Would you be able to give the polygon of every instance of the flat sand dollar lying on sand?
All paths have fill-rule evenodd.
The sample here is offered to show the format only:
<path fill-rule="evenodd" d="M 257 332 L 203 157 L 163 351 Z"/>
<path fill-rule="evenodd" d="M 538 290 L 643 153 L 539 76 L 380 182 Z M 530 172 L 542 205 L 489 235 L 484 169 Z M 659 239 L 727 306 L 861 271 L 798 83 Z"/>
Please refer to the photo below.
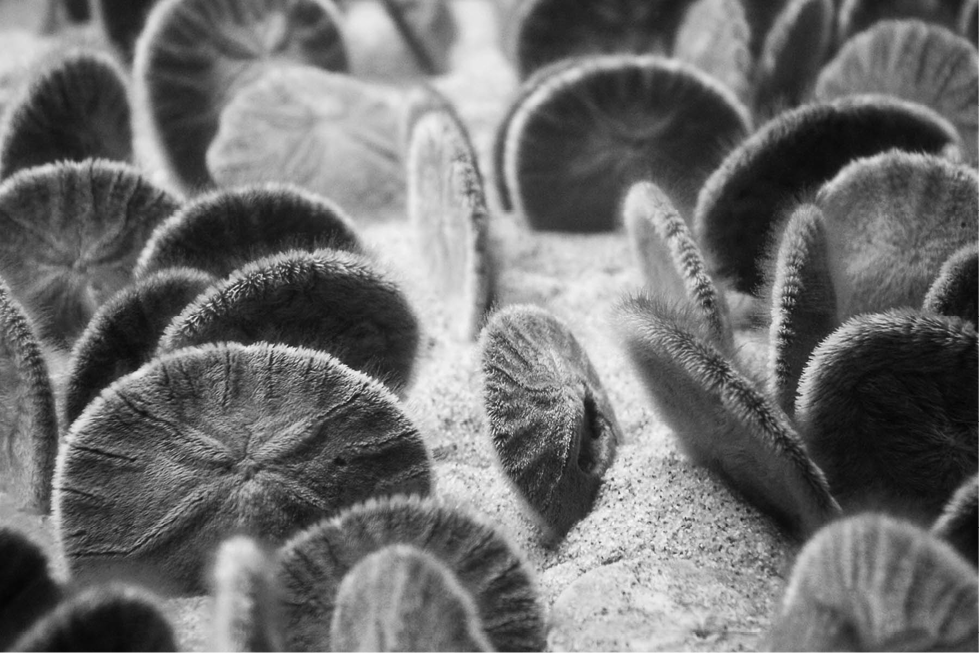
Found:
<path fill-rule="evenodd" d="M 338 11 L 331 0 L 162 0 L 155 4 L 137 41 L 133 75 L 138 125 L 156 142 L 171 173 L 186 188 L 195 190 L 213 184 L 205 160 L 206 150 L 217 132 L 221 110 L 237 92 L 267 71 L 290 63 L 306 64 L 329 70 L 347 70 L 347 58 Z"/>
<path fill-rule="evenodd" d="M 574 65 L 559 63 L 530 81 L 498 134 L 503 150 L 497 175 L 502 175 L 514 209 L 536 229 L 580 232 L 613 231 L 618 225 L 620 204 L 627 189 L 636 181 L 648 179 L 658 183 L 684 216 L 691 215 L 699 186 L 733 146 L 748 133 L 750 117 L 732 91 L 691 65 L 657 56 L 609 55 L 578 60 Z"/>
<path fill-rule="evenodd" d="M 51 484 L 58 444 L 58 429 L 55 402 L 47 365 L 33 326 L 21 305 L 14 299 L 8 286 L 0 278 L 0 490 L 11 494 L 22 507 L 37 513 L 47 513 L 50 508 Z"/>
<path fill-rule="evenodd" d="M 979 243 L 974 242 L 964 246 L 955 252 L 943 263 L 938 275 L 926 293 L 922 306 L 923 311 L 958 317 L 971 322 L 975 326 L 979 326 L 979 261 Z"/>
<path fill-rule="evenodd" d="M 264 550 L 254 539 L 244 536 L 235 536 L 221 543 L 217 551 L 212 578 L 214 602 L 214 619 L 211 644 L 214 651 L 284 651 L 278 602 L 279 596 L 272 555 Z"/>
<path fill-rule="evenodd" d="M 837 21 L 837 43 L 842 44 L 881 21 L 900 19 L 916 19 L 953 28 L 957 23 L 960 5 L 965 4 L 962 0 L 843 0 L 838 2 Z"/>
<path fill-rule="evenodd" d="M 434 556 L 453 573 L 461 586 L 473 598 L 486 635 L 494 649 L 506 651 L 541 651 L 545 645 L 544 613 L 530 572 L 518 553 L 495 527 L 459 508 L 448 507 L 430 499 L 397 496 L 367 501 L 294 537 L 280 549 L 278 575 L 284 591 L 283 604 L 286 615 L 287 647 L 292 650 L 331 650 L 330 632 L 339 588 L 345 575 L 366 556 L 387 546 L 400 543 L 415 546 Z"/>
<path fill-rule="evenodd" d="M 516 305 L 500 310 L 491 317 L 480 338 L 480 352 L 483 380 L 483 403 L 490 435 L 503 472 L 538 516 L 547 532 L 560 537 L 590 512 L 605 473 L 614 461 L 617 446 L 624 437 L 606 392 L 585 351 L 567 326 L 543 308 L 527 305 Z"/>
<path fill-rule="evenodd" d="M 5 179 L 23 169 L 64 160 L 81 161 L 92 157 L 128 162 L 132 159 L 132 136 L 127 84 L 122 70 L 111 57 L 96 51 L 74 50 L 43 65 L 28 78 L 20 92 L 6 109 L 0 129 L 0 179 Z"/>
<path fill-rule="evenodd" d="M 248 534 L 273 544 L 344 507 L 374 496 L 408 492 L 428 494 L 431 484 L 429 459 L 419 434 L 390 393 L 376 381 L 345 366 L 329 354 L 279 345 L 226 343 L 185 349 L 156 359 L 107 388 L 74 423 L 60 451 L 55 483 L 55 522 L 62 547 L 74 578 L 92 578 L 109 573 L 142 577 L 177 593 L 204 593 L 207 583 L 205 572 L 217 543 L 233 534 Z"/>
<path fill-rule="evenodd" d="M 64 419 L 61 430 L 66 431 L 88 404 L 106 387 L 118 378 L 134 371 L 154 357 L 159 339 L 167 326 L 187 305 L 217 279 L 209 274 L 189 268 L 169 268 L 147 276 L 124 288 L 98 309 L 72 350 L 64 393 Z"/>
<path fill-rule="evenodd" d="M 673 430 L 683 451 L 696 463 L 718 472 L 725 481 L 760 509 L 771 515 L 795 535 L 805 537 L 840 514 L 840 507 L 831 495 L 824 474 L 809 457 L 801 440 L 782 411 L 762 395 L 709 344 L 699 320 L 676 312 L 640 294 L 625 300 L 618 309 L 617 320 L 624 347 L 660 416 Z"/>
<path fill-rule="evenodd" d="M 739 99 L 746 102 L 750 98 L 754 69 L 754 61 L 750 49 L 751 31 L 741 0 L 695 0 L 688 8 L 676 34 L 673 55 L 676 59 L 690 63 L 719 80 L 732 90 Z"/>
<path fill-rule="evenodd" d="M 437 557 L 411 545 L 395 544 L 383 548 L 363 558 L 346 573 L 339 587 L 332 619 L 330 643 L 334 651 L 495 651 L 484 633 L 474 599 L 455 577 L 455 573 Z"/>
<path fill-rule="evenodd" d="M 919 307 L 946 259 L 961 247 L 975 241 L 979 228 L 979 177 L 974 170 L 940 157 L 889 152 L 851 162 L 819 190 L 815 201 L 823 213 L 829 250 L 832 254 L 830 270 L 837 297 L 837 310 L 840 320 L 854 315 L 904 306 Z"/>
<path fill-rule="evenodd" d="M 915 518 L 934 519 L 950 495 L 979 465 L 976 447 L 979 380 L 979 359 L 976 330 L 970 323 L 954 318 L 896 309 L 885 313 L 861 315 L 847 321 L 815 349 L 800 381 L 796 406 L 796 422 L 811 456 L 824 471 L 834 494 L 846 510 L 885 509 Z"/>
<path fill-rule="evenodd" d="M 38 545 L 19 531 L 5 527 L 0 529 L 0 587 L 4 588 L 0 599 L 0 645 L 5 650 L 16 650 L 11 647 L 22 632 L 28 629 L 32 623 L 54 607 L 60 599 L 62 591 L 57 582 L 52 578 L 47 557 Z"/>
<path fill-rule="evenodd" d="M 955 126 L 961 137 L 963 152 L 974 162 L 979 154 L 979 58 L 974 47 L 966 39 L 943 27 L 915 20 L 881 22 L 848 41 L 819 75 L 813 97 L 820 101 L 827 101 L 854 94 L 873 93 L 888 95 L 929 106 Z"/>
<path fill-rule="evenodd" d="M 408 177 L 407 192 L 408 217 L 414 228 L 418 246 L 431 282 L 436 285 L 437 294 L 446 303 L 446 313 L 453 322 L 453 332 L 463 339 L 476 339 L 493 296 L 494 282 L 489 237 L 489 220 L 482 177 L 478 168 L 476 156 L 464 126 L 451 110 L 433 109 L 418 117 L 411 126 L 407 160 Z"/>
<path fill-rule="evenodd" d="M 328 197 L 349 208 L 374 209 L 396 205 L 403 201 L 404 171 L 400 155 L 397 95 L 394 91 L 338 73 L 331 73 L 313 67 L 291 66 L 267 71 L 236 93 L 221 113 L 219 128 L 207 152 L 207 168 L 220 186 L 273 181 L 288 181 Z"/>
<path fill-rule="evenodd" d="M 98 160 L 44 165 L 19 172 L 0 185 L 0 273 L 8 282 L 13 292 L 29 311 L 43 317 L 38 324 L 42 337 L 60 346 L 67 346 L 78 336 L 99 306 L 128 282 L 141 246 L 157 224 L 177 209 L 177 199 L 152 184 L 135 169 L 125 164 Z"/>
<path fill-rule="evenodd" d="M 896 148 L 911 151 L 939 154 L 960 142 L 953 126 L 927 107 L 880 96 L 861 96 L 822 104 L 809 104 L 781 114 L 769 121 L 731 152 L 710 175 L 699 192 L 694 221 L 694 232 L 704 252 L 712 276 L 730 281 L 739 292 L 756 293 L 763 282 L 758 261 L 789 206 L 805 199 L 852 160 Z"/>
<path fill-rule="evenodd" d="M 812 204 L 804 204 L 794 211 L 782 236 L 774 264 L 772 292 L 771 322 L 769 329 L 770 353 L 766 378 L 768 393 L 789 416 L 794 414 L 795 398 L 799 380 L 812 352 L 821 341 L 832 333 L 839 324 L 836 307 L 836 298 L 829 266 L 829 250 L 821 211 Z"/>
<path fill-rule="evenodd" d="M 797 558 L 784 596 L 762 650 L 784 651 L 909 650 L 975 650 L 979 645 L 979 589 L 975 569 L 944 542 L 913 525 L 884 515 L 868 513 L 833 523 L 819 532 L 805 546 Z"/>
<path fill-rule="evenodd" d="M 13 650 L 24 651 L 132 651 L 164 652 L 177 650 L 175 633 L 158 600 L 147 592 L 134 586 L 116 585 L 97 585 L 85 589 L 65 599 L 52 611 L 32 626 L 15 644 Z"/>
<path fill-rule="evenodd" d="M 941 514 L 930 529 L 933 534 L 949 542 L 968 560 L 975 565 L 979 565 L 979 475 L 972 475 L 955 492 L 946 504 Z"/>
<path fill-rule="evenodd" d="M 662 191 L 651 182 L 639 182 L 630 189 L 623 204 L 624 220 L 632 242 L 634 253 L 643 272 L 647 292 L 660 298 L 689 304 L 700 317 L 713 345 L 726 354 L 733 351 L 733 335 L 726 302 L 707 273 L 703 258 L 685 222 Z"/>
<path fill-rule="evenodd" d="M 282 184 L 259 184 L 212 192 L 191 200 L 155 229 L 140 253 L 134 272 L 136 278 L 169 267 L 190 267 L 224 278 L 249 262 L 281 252 L 296 249 L 311 251 L 327 247 L 361 254 L 363 249 L 358 235 L 346 213 L 333 201 L 294 186 Z"/>
<path fill-rule="evenodd" d="M 397 392 L 403 392 L 410 383 L 420 339 L 419 324 L 411 306 L 398 286 L 374 268 L 365 258 L 347 252 L 326 249 L 309 252 L 295 250 L 256 261 L 245 266 L 223 281 L 211 286 L 184 309 L 166 329 L 159 343 L 158 353 L 170 352 L 179 348 L 213 342 L 233 341 L 247 344 L 263 341 L 313 348 L 331 353 L 346 365 L 375 377 Z"/>

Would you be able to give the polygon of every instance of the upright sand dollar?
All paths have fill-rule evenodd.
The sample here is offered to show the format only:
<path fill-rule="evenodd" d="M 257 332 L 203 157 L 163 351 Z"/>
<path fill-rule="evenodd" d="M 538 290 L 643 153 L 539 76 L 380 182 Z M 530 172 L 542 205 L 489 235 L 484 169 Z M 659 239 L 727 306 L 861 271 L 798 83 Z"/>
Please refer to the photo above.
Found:
<path fill-rule="evenodd" d="M 979 243 L 973 242 L 954 252 L 942 265 L 937 276 L 928 290 L 923 301 L 922 310 L 961 318 L 979 326 L 979 275 Z"/>
<path fill-rule="evenodd" d="M 117 573 L 145 578 L 178 593 L 204 593 L 206 586 L 205 569 L 218 542 L 233 534 L 249 534 L 273 544 L 344 507 L 373 496 L 407 492 L 428 494 L 431 482 L 428 457 L 420 436 L 390 393 L 373 379 L 354 371 L 327 354 L 279 345 L 226 343 L 221 345 L 189 348 L 158 358 L 107 388 L 74 423 L 60 451 L 55 483 L 55 525 L 72 574 L 79 579 Z"/>

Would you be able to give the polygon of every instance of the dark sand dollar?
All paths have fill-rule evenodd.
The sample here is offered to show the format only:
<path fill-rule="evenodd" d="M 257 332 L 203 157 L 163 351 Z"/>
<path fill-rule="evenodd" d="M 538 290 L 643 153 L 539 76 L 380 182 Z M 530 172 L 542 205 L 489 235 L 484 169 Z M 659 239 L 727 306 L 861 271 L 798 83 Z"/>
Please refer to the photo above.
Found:
<path fill-rule="evenodd" d="M 937 154 L 958 143 L 957 133 L 949 123 L 927 108 L 898 100 L 876 96 L 853 98 L 830 103 L 806 105 L 780 115 L 767 123 L 728 155 L 702 186 L 697 202 L 694 230 L 713 276 L 730 281 L 739 292 L 756 293 L 763 280 L 758 261 L 788 209 L 814 192 L 852 160 L 896 148 Z"/>
<path fill-rule="evenodd" d="M 726 302 L 707 273 L 703 258 L 685 222 L 661 190 L 652 183 L 640 182 L 629 191 L 624 202 L 624 219 L 632 241 L 634 251 L 644 275 L 647 291 L 660 298 L 689 304 L 700 317 L 713 345 L 726 354 L 733 352 L 733 335 Z"/>
<path fill-rule="evenodd" d="M 72 22 L 79 23 L 88 22 L 91 18 L 91 9 L 88 0 L 62 0 L 69 17 Z"/>
<path fill-rule="evenodd" d="M 975 570 L 946 543 L 909 523 L 883 515 L 868 513 L 836 522 L 820 531 L 806 544 L 796 560 L 788 585 L 762 650 L 783 651 L 911 650 L 918 651 L 970 651 L 979 647 L 979 590 Z"/>
<path fill-rule="evenodd" d="M 66 599 L 55 609 L 38 622 L 16 642 L 13 650 L 28 652 L 35 651 L 126 651 L 165 652 L 178 650 L 174 631 L 157 599 L 139 588 L 120 585 L 92 586 Z"/>
<path fill-rule="evenodd" d="M 947 541 L 959 551 L 965 559 L 970 561 L 975 565 L 979 565 L 979 476 L 975 475 L 965 481 L 961 487 L 955 492 L 946 504 L 941 514 L 930 529 L 933 534 Z"/>
<path fill-rule="evenodd" d="M 293 251 L 259 260 L 245 266 L 223 281 L 210 287 L 183 310 L 166 329 L 160 341 L 158 353 L 169 352 L 179 348 L 213 342 L 233 341 L 247 344 L 264 341 L 307 347 L 329 352 L 347 365 L 377 378 L 397 392 L 405 391 L 411 380 L 420 338 L 419 323 L 401 289 L 362 257 L 350 253 L 324 249 L 311 252 Z"/>
<path fill-rule="evenodd" d="M 528 305 L 516 305 L 500 310 L 493 315 L 480 337 L 480 353 L 483 378 L 483 401 L 488 427 L 496 453 L 504 473 L 539 517 L 548 533 L 560 537 L 590 512 L 605 473 L 614 461 L 617 446 L 624 437 L 605 390 L 586 353 L 568 327 L 544 309 Z"/>
<path fill-rule="evenodd" d="M 740 0 L 750 27 L 751 41 L 751 52 L 755 60 L 759 57 L 764 45 L 764 39 L 771 29 L 779 14 L 787 4 L 789 0 Z"/>
<path fill-rule="evenodd" d="M 544 615 L 530 572 L 518 553 L 495 527 L 461 509 L 448 507 L 431 500 L 414 497 L 393 497 L 388 499 L 370 500 L 296 536 L 280 549 L 278 575 L 284 591 L 283 603 L 287 620 L 287 647 L 291 650 L 331 650 L 330 630 L 339 588 L 345 575 L 366 556 L 387 546 L 400 543 L 417 547 L 434 556 L 448 568 L 474 600 L 487 638 L 498 651 L 541 651 L 546 644 Z"/>
<path fill-rule="evenodd" d="M 692 213 L 699 187 L 732 146 L 747 134 L 750 119 L 745 109 L 729 89 L 691 65 L 654 56 L 612 55 L 581 60 L 577 65 L 558 68 L 520 103 L 507 127 L 500 174 L 504 175 L 513 206 L 535 229 L 581 232 L 610 231 L 618 226 L 620 204 L 627 189 L 638 180 L 651 180 L 659 184 L 684 216 Z"/>
<path fill-rule="evenodd" d="M 155 4 L 137 41 L 133 75 L 139 123 L 156 142 L 171 172 L 183 186 L 192 189 L 209 186 L 212 180 L 205 163 L 207 148 L 217 132 L 221 110 L 235 93 L 269 69 L 291 62 L 344 72 L 347 67 L 347 55 L 339 25 L 340 15 L 331 0 L 161 0 Z"/>
<path fill-rule="evenodd" d="M 407 159 L 408 175 L 407 196 L 408 214 L 428 275 L 438 294 L 446 302 L 446 313 L 453 321 L 453 330 L 461 339 L 476 339 L 493 297 L 494 282 L 489 237 L 489 220 L 482 178 L 476 163 L 476 156 L 464 127 L 452 111 L 432 110 L 417 119 L 412 127 Z"/>
<path fill-rule="evenodd" d="M 825 101 L 860 93 L 876 93 L 893 96 L 928 106 L 944 117 L 956 127 L 962 140 L 963 151 L 971 160 L 976 161 L 979 136 L 979 58 L 974 47 L 965 39 L 942 27 L 918 21 L 885 21 L 848 41 L 819 75 L 814 94 L 816 100 Z"/>
<path fill-rule="evenodd" d="M 7 528 L 0 528 L 0 586 L 4 589 L 0 597 L 0 647 L 6 651 L 10 650 L 16 639 L 38 619 L 54 607 L 60 599 L 62 590 L 50 574 L 48 559 L 40 547 L 19 531 Z"/>
<path fill-rule="evenodd" d="M 205 570 L 218 543 L 232 534 L 248 534 L 270 543 L 280 542 L 298 530 L 368 497 L 403 492 L 427 493 L 431 487 L 430 464 L 418 432 L 384 386 L 324 353 L 278 345 L 227 343 L 187 349 L 156 359 L 110 386 L 76 420 L 61 448 L 55 482 L 55 525 L 74 578 L 83 579 L 113 574 L 138 576 L 176 593 L 204 593 L 207 583 Z"/>
<path fill-rule="evenodd" d="M 685 10 L 692 0 L 603 0 L 570 3 L 565 0 L 527 0 L 518 9 L 515 42 L 512 47 L 515 61 L 521 79 L 525 79 L 538 69 L 548 64 L 567 58 L 615 53 L 667 55 L 671 52 L 676 31 L 684 17 Z"/>
<path fill-rule="evenodd" d="M 837 43 L 842 44 L 856 35 L 872 27 L 878 22 L 897 19 L 916 19 L 955 28 L 959 13 L 958 7 L 965 3 L 960 0 L 838 0 L 837 25 Z"/>
<path fill-rule="evenodd" d="M 0 131 L 0 179 L 5 179 L 23 169 L 66 160 L 79 162 L 92 157 L 126 162 L 132 160 L 132 136 L 127 87 L 122 70 L 109 56 L 95 51 L 76 50 L 56 58 L 33 74 L 20 93 L 6 109 Z"/>
<path fill-rule="evenodd" d="M 157 0 L 92 0 L 97 6 L 97 14 L 106 37 L 127 62 L 131 62 L 133 58 L 135 43 L 146 22 L 148 14 Z"/>
<path fill-rule="evenodd" d="M 675 58 L 692 64 L 721 81 L 744 102 L 750 98 L 754 66 L 754 60 L 750 50 L 751 32 L 741 0 L 697 0 L 689 6 L 677 33 L 673 54 Z"/>
<path fill-rule="evenodd" d="M 296 249 L 311 251 L 328 248 L 360 253 L 363 249 L 358 235 L 346 213 L 334 202 L 291 185 L 267 184 L 218 191 L 193 199 L 156 228 L 140 253 L 133 275 L 139 277 L 170 267 L 190 267 L 223 278 L 252 261 L 281 252 Z"/>
<path fill-rule="evenodd" d="M 64 421 L 62 428 L 65 432 L 89 403 L 106 387 L 118 378 L 134 371 L 153 358 L 159 340 L 168 324 L 195 298 L 218 279 L 201 271 L 188 268 L 170 268 L 148 276 L 126 287 L 107 301 L 94 315 L 72 350 L 64 393 Z"/>
<path fill-rule="evenodd" d="M 890 152 L 852 162 L 820 189 L 815 201 L 823 213 L 831 260 L 831 273 L 837 297 L 837 313 L 841 320 L 854 315 L 902 306 L 920 307 L 929 288 L 949 256 L 964 245 L 974 242 L 979 231 L 979 176 L 969 167 L 958 165 L 940 157 Z"/>
<path fill-rule="evenodd" d="M 212 580 L 214 600 L 214 620 L 212 642 L 213 650 L 251 652 L 284 650 L 278 602 L 279 596 L 272 556 L 253 539 L 243 536 L 236 536 L 221 543 L 217 551 Z"/>
<path fill-rule="evenodd" d="M 635 296 L 626 300 L 618 309 L 617 321 L 626 351 L 659 414 L 673 430 L 683 451 L 695 462 L 715 471 L 731 486 L 797 536 L 804 538 L 838 515 L 840 508 L 830 492 L 823 473 L 809 457 L 801 440 L 782 411 L 770 402 L 719 353 L 707 343 L 698 320 L 675 312 L 644 296 Z"/>
<path fill-rule="evenodd" d="M 62 346 L 69 345 L 81 332 L 99 306 L 128 282 L 141 246 L 157 224 L 177 209 L 177 201 L 170 195 L 152 184 L 135 169 L 124 164 L 99 160 L 51 164 L 22 171 L 0 184 L 0 274 L 8 281 L 13 292 L 31 311 L 43 318 L 38 323 L 42 337 Z"/>
<path fill-rule="evenodd" d="M 979 325 L 979 268 L 979 244 L 972 243 L 964 246 L 953 254 L 943 263 L 938 275 L 926 294 L 922 306 L 923 311 L 958 317 L 971 322 L 975 326 Z"/>
<path fill-rule="evenodd" d="M 758 64 L 754 103 L 757 112 L 766 117 L 775 115 L 785 108 L 796 106 L 806 99 L 825 60 L 830 53 L 833 42 L 833 27 L 834 9 L 833 0 L 790 0 L 779 14 L 766 38 Z"/>
<path fill-rule="evenodd" d="M 834 494 L 846 510 L 885 509 L 914 518 L 934 519 L 951 493 L 977 469 L 977 394 L 979 390 L 976 331 L 972 325 L 959 319 L 895 309 L 886 313 L 857 316 L 845 323 L 815 349 L 800 381 L 796 406 L 796 422 L 810 454 L 825 473 Z"/>
<path fill-rule="evenodd" d="M 13 297 L 8 286 L 0 278 L 0 490 L 12 495 L 20 506 L 33 512 L 48 513 L 51 500 L 51 481 L 54 470 L 58 444 L 58 429 L 55 402 L 47 365 L 32 325 L 25 311 Z"/>
<path fill-rule="evenodd" d="M 397 95 L 391 89 L 367 83 L 344 74 L 332 73 L 313 67 L 290 66 L 286 68 L 268 70 L 234 96 L 221 113 L 219 127 L 207 153 L 207 166 L 214 179 L 222 186 L 274 181 L 288 181 L 329 197 L 347 208 L 376 209 L 398 203 L 403 198 L 404 168 L 400 153 Z"/>
<path fill-rule="evenodd" d="M 821 341 L 839 326 L 836 309 L 836 297 L 830 272 L 829 252 L 822 212 L 813 205 L 802 205 L 794 211 L 783 234 L 778 249 L 773 276 L 771 320 L 769 331 L 770 354 L 767 373 L 767 389 L 769 394 L 789 416 L 794 414 L 795 398 L 799 380 L 811 353 Z"/>
<path fill-rule="evenodd" d="M 336 651 L 495 651 L 483 631 L 475 602 L 450 569 L 434 555 L 410 545 L 394 544 L 383 548 L 365 557 L 346 573 L 338 590 L 332 619 L 330 645 Z"/>

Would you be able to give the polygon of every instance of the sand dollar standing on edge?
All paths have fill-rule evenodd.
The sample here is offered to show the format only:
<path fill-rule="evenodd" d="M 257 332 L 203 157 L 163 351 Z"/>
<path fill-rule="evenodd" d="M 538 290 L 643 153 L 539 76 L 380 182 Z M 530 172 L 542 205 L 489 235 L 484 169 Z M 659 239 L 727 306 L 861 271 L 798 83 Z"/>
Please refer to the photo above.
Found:
<path fill-rule="evenodd" d="M 233 534 L 248 534 L 272 544 L 347 506 L 374 496 L 408 492 L 428 494 L 431 484 L 430 461 L 418 432 L 385 387 L 324 353 L 278 345 L 226 343 L 215 346 L 189 348 L 158 358 L 104 390 L 73 425 L 60 452 L 55 482 L 54 519 L 59 539 L 73 576 L 79 579 L 115 574 L 138 576 L 180 594 L 204 593 L 207 583 L 205 570 L 219 541 Z"/>
<path fill-rule="evenodd" d="M 925 296 L 922 306 L 923 311 L 958 317 L 971 322 L 975 326 L 979 327 L 979 243 L 973 242 L 956 251 L 943 264 Z"/>

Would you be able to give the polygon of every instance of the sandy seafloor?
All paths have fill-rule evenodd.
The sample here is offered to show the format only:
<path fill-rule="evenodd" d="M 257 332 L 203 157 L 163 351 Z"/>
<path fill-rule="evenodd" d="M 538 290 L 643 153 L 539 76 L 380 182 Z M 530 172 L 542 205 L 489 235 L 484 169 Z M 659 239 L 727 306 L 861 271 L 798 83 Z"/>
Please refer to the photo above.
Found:
<path fill-rule="evenodd" d="M 493 252 L 499 266 L 497 305 L 527 302 L 543 306 L 570 325 L 602 378 L 625 436 L 591 513 L 556 544 L 550 546 L 498 469 L 482 411 L 476 346 L 453 338 L 442 302 L 421 276 L 420 253 L 402 208 L 394 207 L 373 216 L 358 206 L 347 206 L 380 263 L 400 280 L 418 312 L 425 333 L 415 381 L 404 402 L 432 453 L 436 496 L 470 507 L 496 524 L 523 553 L 536 578 L 549 626 L 548 645 L 551 650 L 742 650 L 755 648 L 767 627 L 797 548 L 770 521 L 726 488 L 716 476 L 691 464 L 679 451 L 673 435 L 657 416 L 615 339 L 610 312 L 622 294 L 639 289 L 642 283 L 625 232 L 582 236 L 530 232 L 520 217 L 501 213 L 493 200 L 488 153 L 494 130 L 516 88 L 515 76 L 495 45 L 493 10 L 481 0 L 454 0 L 462 25 L 453 74 L 436 82 L 456 104 L 473 135 L 486 177 L 492 213 Z M 168 600 L 166 604 L 185 650 L 209 649 L 210 598 Z M 0 521 L 27 531 L 46 544 L 61 575 L 65 566 L 55 550 L 49 522 L 15 511 L 9 499 L 0 495 Z M 757 338 L 741 338 L 745 346 L 758 347 Z"/>

